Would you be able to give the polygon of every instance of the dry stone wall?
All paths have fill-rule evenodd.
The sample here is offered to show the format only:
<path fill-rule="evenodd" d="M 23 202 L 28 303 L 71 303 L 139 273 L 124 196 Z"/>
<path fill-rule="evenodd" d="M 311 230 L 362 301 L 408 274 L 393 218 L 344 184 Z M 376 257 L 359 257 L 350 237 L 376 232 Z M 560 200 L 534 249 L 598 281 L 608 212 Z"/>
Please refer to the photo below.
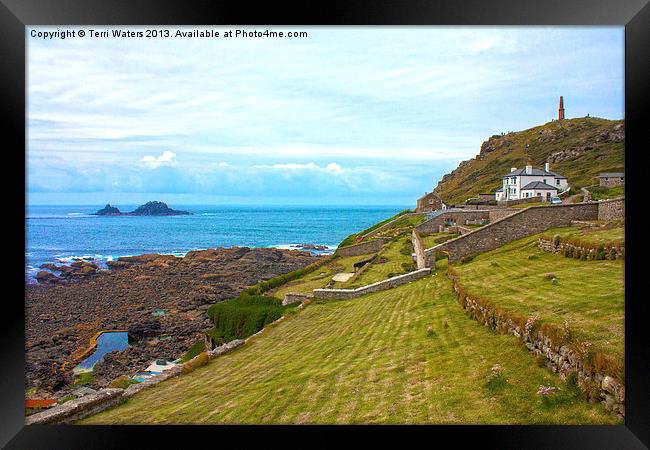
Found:
<path fill-rule="evenodd" d="M 348 256 L 356 256 L 366 254 L 375 253 L 381 250 L 384 242 L 384 239 L 378 238 L 366 242 L 338 248 L 336 252 L 339 256 L 347 257 Z"/>
<path fill-rule="evenodd" d="M 445 212 L 431 219 L 430 219 L 415 227 L 415 230 L 419 233 L 431 233 L 438 232 L 440 226 L 445 224 L 448 221 L 452 221 L 458 224 L 465 224 L 467 219 L 471 221 L 482 220 L 489 220 L 489 210 L 481 210 L 455 211 L 451 211 Z"/>
<path fill-rule="evenodd" d="M 431 272 L 431 268 L 425 268 L 411 272 L 354 289 L 315 289 L 313 292 L 315 298 L 319 299 L 334 300 L 355 298 L 370 293 L 390 289 L 422 278 Z"/>
<path fill-rule="evenodd" d="M 448 275 L 452 281 L 454 292 L 458 297 L 462 307 L 468 312 L 471 317 L 483 324 L 501 332 L 514 335 L 523 341 L 529 351 L 540 357 L 545 357 L 549 368 L 560 375 L 564 380 L 571 372 L 577 375 L 579 384 L 595 384 L 598 390 L 598 394 L 607 409 L 614 411 L 623 418 L 625 414 L 625 386 L 610 374 L 600 373 L 585 366 L 576 352 L 567 346 L 554 344 L 550 338 L 533 326 L 534 322 L 529 318 L 524 326 L 518 324 L 506 315 L 493 310 L 487 305 L 462 289 L 458 277 L 451 271 Z"/>
<path fill-rule="evenodd" d="M 529 207 L 483 227 L 432 248 L 425 250 L 427 266 L 431 267 L 435 259 L 435 253 L 442 251 L 449 253 L 449 263 L 459 262 L 463 257 L 483 252 L 496 248 L 518 239 L 541 232 L 553 227 L 564 226 L 569 226 L 572 220 L 596 220 L 598 216 L 598 203 Z"/>
<path fill-rule="evenodd" d="M 624 245 L 607 245 L 603 246 L 603 256 L 599 258 L 597 250 L 592 247 L 585 247 L 571 243 L 561 241 L 559 237 L 551 239 L 540 238 L 538 241 L 538 246 L 541 250 L 554 253 L 561 254 L 567 257 L 579 258 L 583 255 L 585 260 L 606 259 L 624 259 L 625 251 Z"/>
<path fill-rule="evenodd" d="M 624 197 L 620 198 L 607 200 L 602 200 L 598 202 L 598 220 L 607 220 L 624 219 L 625 215 L 625 198 Z"/>
<path fill-rule="evenodd" d="M 494 222 L 503 218 L 511 215 L 521 210 L 517 209 L 499 208 L 501 209 L 497 209 L 491 210 L 489 212 L 489 220 L 490 222 Z"/>
<path fill-rule="evenodd" d="M 26 425 L 39 424 L 65 424 L 74 422 L 95 414 L 125 401 L 140 391 L 148 387 L 182 374 L 184 365 L 192 365 L 194 361 L 202 355 L 198 355 L 184 364 L 179 364 L 140 383 L 130 385 L 126 389 L 116 388 L 108 388 L 100 389 L 97 393 L 86 395 L 77 399 L 70 400 L 47 410 L 28 416 L 25 421 Z M 237 339 L 208 351 L 206 355 L 211 359 L 230 352 L 244 344 L 245 340 Z"/>
<path fill-rule="evenodd" d="M 416 265 L 417 269 L 422 269 L 426 267 L 426 263 L 423 245 L 419 234 L 414 228 L 412 231 L 412 243 L 415 255 L 416 255 Z"/>
<path fill-rule="evenodd" d="M 290 292 L 286 294 L 285 295 L 282 304 L 284 306 L 295 303 L 304 301 L 313 298 L 313 294 L 296 293 Z"/>

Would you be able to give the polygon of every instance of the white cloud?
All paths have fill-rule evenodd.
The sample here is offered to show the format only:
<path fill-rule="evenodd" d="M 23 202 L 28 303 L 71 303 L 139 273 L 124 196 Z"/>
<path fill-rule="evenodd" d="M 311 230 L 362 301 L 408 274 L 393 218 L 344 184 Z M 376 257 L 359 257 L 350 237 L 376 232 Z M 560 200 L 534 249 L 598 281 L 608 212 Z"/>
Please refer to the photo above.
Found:
<path fill-rule="evenodd" d="M 174 166 L 177 164 L 176 157 L 176 153 L 169 151 L 163 151 L 157 158 L 153 156 L 149 155 L 143 157 L 140 161 L 145 166 L 153 169 L 157 168 L 161 166 Z"/>

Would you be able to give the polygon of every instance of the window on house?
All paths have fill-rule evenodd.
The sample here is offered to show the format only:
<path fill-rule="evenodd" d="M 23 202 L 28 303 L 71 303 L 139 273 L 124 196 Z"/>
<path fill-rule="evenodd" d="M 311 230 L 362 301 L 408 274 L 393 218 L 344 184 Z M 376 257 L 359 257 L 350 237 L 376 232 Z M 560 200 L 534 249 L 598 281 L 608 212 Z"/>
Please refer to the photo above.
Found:
<path fill-rule="evenodd" d="M 546 179 L 545 179 L 543 179 L 543 183 L 545 183 L 546 185 L 547 181 Z"/>
<path fill-rule="evenodd" d="M 560 183 L 560 179 L 557 179 L 556 181 L 556 185 L 558 185 L 559 187 Z"/>

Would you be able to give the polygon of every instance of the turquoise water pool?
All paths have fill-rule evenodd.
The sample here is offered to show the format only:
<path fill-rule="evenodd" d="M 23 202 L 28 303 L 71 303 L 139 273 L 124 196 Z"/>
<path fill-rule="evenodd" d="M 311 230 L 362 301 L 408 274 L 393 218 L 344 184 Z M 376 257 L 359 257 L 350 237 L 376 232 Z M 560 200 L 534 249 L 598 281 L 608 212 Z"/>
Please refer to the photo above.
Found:
<path fill-rule="evenodd" d="M 120 351 L 125 350 L 128 346 L 128 332 L 107 332 L 100 335 L 97 340 L 97 346 L 95 352 L 79 364 L 76 368 L 87 370 L 92 369 L 95 364 L 102 359 L 105 354 L 112 351 Z"/>

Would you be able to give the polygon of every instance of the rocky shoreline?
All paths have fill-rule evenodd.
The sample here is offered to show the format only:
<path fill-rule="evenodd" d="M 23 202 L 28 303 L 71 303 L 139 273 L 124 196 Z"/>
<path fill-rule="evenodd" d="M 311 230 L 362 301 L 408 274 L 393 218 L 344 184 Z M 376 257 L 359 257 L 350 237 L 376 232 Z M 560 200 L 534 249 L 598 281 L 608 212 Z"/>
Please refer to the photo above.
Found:
<path fill-rule="evenodd" d="M 39 397 L 59 397 L 75 389 L 72 371 L 93 335 L 102 330 L 122 329 L 129 330 L 130 346 L 126 351 L 109 353 L 94 367 L 94 380 L 90 386 L 96 388 L 105 387 L 118 376 L 129 376 L 145 368 L 151 360 L 161 358 L 172 360 L 182 356 L 202 335 L 202 331 L 210 326 L 206 311 L 211 304 L 237 296 L 241 290 L 259 282 L 303 267 L 319 259 L 307 251 L 258 248 L 234 247 L 189 252 L 185 257 L 151 254 L 121 258 L 108 264 L 110 270 L 102 270 L 92 261 L 76 261 L 69 266 L 49 266 L 40 274 L 39 285 L 26 285 L 26 388 Z"/>

